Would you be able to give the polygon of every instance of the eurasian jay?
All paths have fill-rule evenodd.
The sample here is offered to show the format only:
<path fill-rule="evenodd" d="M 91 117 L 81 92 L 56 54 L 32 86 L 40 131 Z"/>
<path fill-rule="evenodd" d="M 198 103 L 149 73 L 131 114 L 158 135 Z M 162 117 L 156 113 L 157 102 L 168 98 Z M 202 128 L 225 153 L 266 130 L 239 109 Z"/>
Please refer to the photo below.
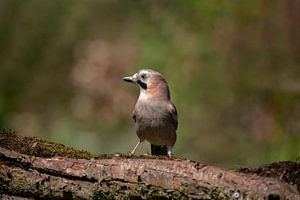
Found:
<path fill-rule="evenodd" d="M 138 85 L 140 89 L 140 93 L 133 112 L 133 117 L 135 124 L 136 133 L 139 139 L 139 141 L 131 152 L 132 155 L 142 141 L 146 140 L 151 143 L 151 155 L 168 155 L 171 159 L 172 155 L 172 148 L 176 141 L 176 132 L 178 125 L 178 118 L 176 109 L 174 105 L 170 100 L 170 94 L 167 82 L 163 76 L 158 72 L 148 69 L 143 69 L 131 76 L 125 77 L 122 79 L 125 81 L 134 83 Z"/>

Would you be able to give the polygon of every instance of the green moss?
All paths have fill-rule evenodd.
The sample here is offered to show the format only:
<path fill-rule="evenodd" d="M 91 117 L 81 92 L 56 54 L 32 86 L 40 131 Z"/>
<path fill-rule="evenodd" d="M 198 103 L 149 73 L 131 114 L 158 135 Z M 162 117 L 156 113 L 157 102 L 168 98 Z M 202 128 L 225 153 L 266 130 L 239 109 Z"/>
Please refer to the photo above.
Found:
<path fill-rule="evenodd" d="M 133 188 L 128 189 L 125 185 L 126 188 L 112 184 L 109 185 L 109 191 L 102 188 L 103 184 L 98 190 L 93 192 L 92 199 L 98 200 L 107 199 L 142 199 L 157 200 L 155 199 L 168 200 L 170 199 L 175 200 L 182 200 L 193 199 L 193 196 L 187 196 L 188 192 L 182 192 L 181 189 L 176 190 L 168 189 L 170 190 L 160 188 L 153 186 L 143 184 L 139 184 Z M 232 199 L 232 194 L 233 196 L 234 191 L 223 191 L 215 189 L 206 190 L 198 189 L 202 191 L 201 199 Z M 199 197 L 199 193 L 197 196 Z"/>
<path fill-rule="evenodd" d="M 53 143 L 42 140 L 35 137 L 25 137 L 19 136 L 14 133 L 1 132 L 0 137 L 0 147 L 6 148 L 7 149 L 16 151 L 23 154 L 32 155 L 40 157 L 66 156 L 68 157 L 77 158 L 83 158 L 88 159 L 92 157 L 94 156 L 90 153 L 86 151 L 81 150 L 77 150 L 73 148 L 67 147 L 61 144 Z"/>
<path fill-rule="evenodd" d="M 109 159 L 118 156 L 124 158 L 137 158 L 142 159 L 146 158 L 165 159 L 167 158 L 161 156 L 141 155 L 135 155 L 119 153 L 115 154 L 110 154 L 94 155 L 89 152 L 83 150 L 79 150 L 69 147 L 67 147 L 62 144 L 55 143 L 46 141 L 35 137 L 25 137 L 17 135 L 15 132 L 3 130 L 0 134 L 0 147 L 18 152 L 23 154 L 36 156 L 40 157 L 44 157 L 46 158 L 56 156 L 65 156 L 73 158 L 79 158 L 88 159 L 92 158 L 99 159 Z"/>
<path fill-rule="evenodd" d="M 107 159 L 115 157 L 135 159 L 166 159 L 165 157 L 161 157 L 146 155 L 134 156 L 130 154 L 115 154 L 93 155 L 87 151 L 77 150 L 73 148 L 66 147 L 63 145 L 49 142 L 33 137 L 23 137 L 11 132 L 2 132 L 0 135 L 0 147 L 16 151 L 20 153 L 41 157 L 65 156 L 73 158 L 81 158 L 88 159 L 92 158 L 101 159 Z M 105 183 L 101 183 L 101 188 L 93 193 L 92 199 L 190 199 L 187 195 L 187 191 L 200 190 L 203 194 L 203 199 L 209 199 L 213 197 L 216 199 L 230 199 L 234 191 L 219 191 L 214 189 L 208 190 L 201 188 L 198 189 L 186 184 L 181 185 L 180 189 L 176 190 L 162 190 L 156 187 L 143 184 L 144 183 L 137 184 L 134 189 L 127 189 L 128 185 L 113 184 Z M 300 162 L 287 161 L 289 162 L 279 162 L 252 169 L 246 168 L 237 170 L 242 173 L 255 174 L 262 176 L 279 178 L 292 185 L 296 185 L 300 192 Z M 3 174 L 0 167 L 0 178 L 5 182 L 4 177 L 10 177 L 8 176 L 2 176 Z M 200 167 L 200 163 L 195 163 L 195 168 Z M 110 192 L 112 187 L 113 187 L 114 192 Z M 103 187 L 109 188 L 105 191 Z"/>
<path fill-rule="evenodd" d="M 97 191 L 93 191 L 91 199 L 92 198 L 94 200 L 111 200 L 116 198 L 112 195 L 113 194 L 109 192 Z"/>
<path fill-rule="evenodd" d="M 300 193 L 300 162 L 298 161 L 286 161 L 282 162 L 278 162 L 270 164 L 265 165 L 261 167 L 255 168 L 243 168 L 236 170 L 243 173 L 252 174 L 256 174 L 260 176 L 278 178 L 286 182 L 291 185 L 295 185 Z"/>
<path fill-rule="evenodd" d="M 9 173 L 8 175 L 7 173 L 0 165 L 0 182 L 2 183 L 6 183 L 4 184 L 9 183 L 10 179 L 7 177 L 9 177 Z M 1 187 L 5 187 L 3 186 L 5 185 L 1 184 L 0 183 L 0 192 L 2 188 Z"/>
<path fill-rule="evenodd" d="M 101 183 L 101 185 L 98 190 L 94 191 L 92 197 L 90 198 L 95 199 L 129 199 L 151 199 L 149 200 L 161 199 L 165 200 L 172 199 L 176 200 L 177 199 L 189 199 L 185 192 L 184 194 L 178 190 L 168 190 L 157 187 L 144 184 L 141 183 L 132 185 L 128 184 L 128 185 L 124 183 L 123 185 L 119 183 L 115 184 L 110 182 L 111 183 Z"/>

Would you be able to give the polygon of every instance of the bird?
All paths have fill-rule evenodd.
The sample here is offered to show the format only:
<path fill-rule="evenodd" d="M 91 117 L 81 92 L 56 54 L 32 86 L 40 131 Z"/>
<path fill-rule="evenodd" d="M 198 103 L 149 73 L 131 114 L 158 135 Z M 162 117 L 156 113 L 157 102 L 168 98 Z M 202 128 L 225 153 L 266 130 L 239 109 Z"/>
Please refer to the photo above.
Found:
<path fill-rule="evenodd" d="M 177 136 L 176 132 L 178 127 L 178 114 L 175 106 L 170 99 L 170 92 L 168 84 L 166 80 L 161 73 L 150 69 L 142 69 L 131 76 L 124 77 L 123 80 L 127 82 L 135 83 L 139 87 L 140 91 L 138 99 L 133 110 L 132 117 L 135 123 L 135 128 L 139 141 L 130 153 L 134 154 L 139 145 L 146 140 L 151 143 L 151 155 L 163 155 L 172 158 L 172 149 L 176 141 Z"/>

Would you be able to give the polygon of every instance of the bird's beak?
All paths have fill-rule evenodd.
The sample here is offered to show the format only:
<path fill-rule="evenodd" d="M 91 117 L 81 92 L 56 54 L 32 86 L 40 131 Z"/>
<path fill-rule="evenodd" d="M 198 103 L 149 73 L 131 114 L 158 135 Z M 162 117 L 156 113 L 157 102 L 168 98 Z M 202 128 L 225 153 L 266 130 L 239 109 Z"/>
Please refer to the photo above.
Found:
<path fill-rule="evenodd" d="M 134 82 L 132 76 L 127 76 L 129 77 L 124 77 L 123 80 L 127 82 Z"/>
<path fill-rule="evenodd" d="M 137 75 L 135 74 L 132 76 L 128 76 L 123 78 L 123 80 L 127 82 L 136 83 L 137 79 Z"/>

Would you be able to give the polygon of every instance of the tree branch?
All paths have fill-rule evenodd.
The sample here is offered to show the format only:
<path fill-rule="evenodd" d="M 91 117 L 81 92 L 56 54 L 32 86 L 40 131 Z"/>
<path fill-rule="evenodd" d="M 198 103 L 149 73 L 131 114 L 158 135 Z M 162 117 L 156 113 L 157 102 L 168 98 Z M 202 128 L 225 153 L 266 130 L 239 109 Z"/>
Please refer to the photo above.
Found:
<path fill-rule="evenodd" d="M 59 199 L 62 198 L 100 199 L 119 198 L 155 199 L 160 197 L 165 198 L 185 199 L 189 198 L 204 199 L 241 198 L 260 199 L 265 198 L 296 199 L 300 199 L 298 191 L 292 186 L 277 179 L 246 174 L 205 165 L 195 162 L 187 160 L 161 158 L 150 156 L 144 156 L 108 155 L 95 158 L 71 158 L 67 156 L 56 156 L 47 158 L 23 154 L 6 148 L 0 147 L 0 193 L 17 196 L 24 197 Z M 33 139 L 33 144 L 28 143 L 33 153 L 35 147 L 43 145 L 37 143 L 36 139 Z M 7 138 L 17 136 L 12 134 Z M 4 138 L 0 136 L 0 142 Z M 38 140 L 41 144 L 44 141 Z"/>

